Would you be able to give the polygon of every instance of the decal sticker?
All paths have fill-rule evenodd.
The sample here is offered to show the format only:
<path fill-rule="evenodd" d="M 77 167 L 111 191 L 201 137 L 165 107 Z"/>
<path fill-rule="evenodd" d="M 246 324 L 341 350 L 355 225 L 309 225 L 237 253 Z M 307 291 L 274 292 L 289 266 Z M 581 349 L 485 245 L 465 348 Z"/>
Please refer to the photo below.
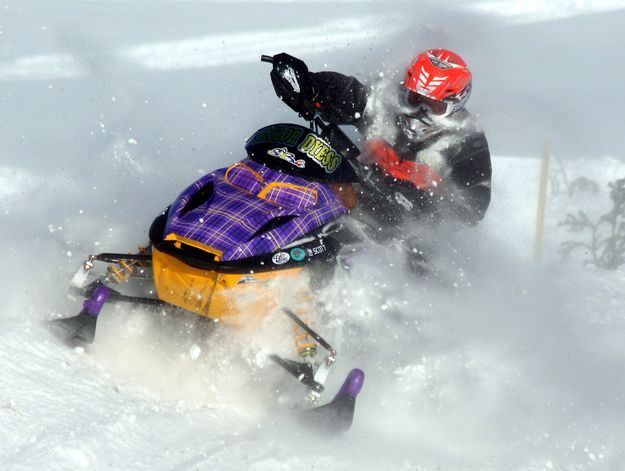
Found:
<path fill-rule="evenodd" d="M 302 159 L 296 159 L 294 154 L 288 151 L 286 147 L 276 148 L 267 151 L 267 154 L 274 157 L 284 160 L 295 166 L 299 168 L 305 168 L 305 161 Z"/>
<path fill-rule="evenodd" d="M 333 173 L 338 168 L 343 158 L 324 140 L 312 133 L 309 133 L 299 145 L 298 150 L 304 153 L 312 159 L 328 173 Z"/>
<path fill-rule="evenodd" d="M 426 96 L 430 96 L 443 82 L 449 78 L 444 76 L 443 77 L 435 76 L 430 78 L 430 74 L 422 67 L 421 72 L 419 76 L 419 80 L 417 86 L 417 92 L 421 94 Z"/>
<path fill-rule="evenodd" d="M 284 252 L 279 252 L 275 254 L 274 254 L 272 258 L 273 263 L 276 265 L 282 265 L 286 263 L 290 260 L 290 256 L 288 253 Z"/>
<path fill-rule="evenodd" d="M 252 137 L 247 145 L 252 145 L 260 143 L 276 143 L 291 146 L 296 146 L 303 133 L 302 129 L 289 126 L 279 125 L 274 125 L 257 131 Z"/>
<path fill-rule="evenodd" d="M 433 65 L 440 69 L 448 69 L 461 67 L 461 66 L 450 61 L 450 57 L 444 58 L 442 53 L 438 56 L 436 56 L 428 51 L 427 55 Z"/>
<path fill-rule="evenodd" d="M 300 87 L 294 70 L 289 66 L 287 66 L 284 70 L 283 74 L 283 78 L 288 82 L 296 93 L 300 93 Z"/>
<path fill-rule="evenodd" d="M 297 247 L 292 249 L 290 253 L 291 257 L 294 261 L 301 261 L 305 259 L 307 254 L 305 250 L 302 248 Z"/>
<path fill-rule="evenodd" d="M 308 248 L 307 251 L 309 256 L 314 256 L 327 252 L 327 247 L 323 244 L 320 245 L 312 248 Z"/>

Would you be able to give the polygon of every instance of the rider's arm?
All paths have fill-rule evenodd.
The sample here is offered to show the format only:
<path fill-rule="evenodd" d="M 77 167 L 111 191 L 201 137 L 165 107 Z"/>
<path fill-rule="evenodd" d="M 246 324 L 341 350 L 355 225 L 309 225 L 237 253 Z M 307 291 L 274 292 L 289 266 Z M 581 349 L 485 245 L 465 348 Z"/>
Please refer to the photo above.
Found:
<path fill-rule="evenodd" d="M 488 145 L 484 134 L 479 130 L 463 137 L 462 142 L 455 153 L 447 160 L 451 170 L 447 178 L 451 184 L 447 190 L 446 201 L 447 211 L 451 212 L 453 217 L 466 224 L 477 224 L 484 217 L 491 198 L 491 178 L 492 170 Z"/>
<path fill-rule="evenodd" d="M 317 92 L 315 102 L 320 103 L 318 105 L 321 116 L 325 121 L 340 125 L 345 124 L 354 125 L 358 127 L 362 126 L 364 122 L 364 114 L 367 98 L 367 88 L 354 77 L 348 76 L 335 72 L 319 72 L 310 74 Z"/>

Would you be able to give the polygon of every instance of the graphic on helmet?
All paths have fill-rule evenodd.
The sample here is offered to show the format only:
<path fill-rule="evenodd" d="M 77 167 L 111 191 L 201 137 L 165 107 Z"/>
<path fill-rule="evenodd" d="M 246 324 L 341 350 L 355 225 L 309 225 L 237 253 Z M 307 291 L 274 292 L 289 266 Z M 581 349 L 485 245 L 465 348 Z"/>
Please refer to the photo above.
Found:
<path fill-rule="evenodd" d="M 404 83 L 404 101 L 407 106 L 414 109 L 427 108 L 433 115 L 446 116 L 463 108 L 470 95 L 471 89 L 471 74 L 465 62 L 457 53 L 444 49 L 433 49 L 421 52 L 407 70 Z"/>

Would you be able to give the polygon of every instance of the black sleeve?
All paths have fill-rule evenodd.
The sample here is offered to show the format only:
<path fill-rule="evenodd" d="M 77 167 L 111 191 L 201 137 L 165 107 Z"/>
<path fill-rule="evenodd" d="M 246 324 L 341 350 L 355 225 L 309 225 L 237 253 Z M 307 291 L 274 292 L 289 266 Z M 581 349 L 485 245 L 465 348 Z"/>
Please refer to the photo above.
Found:
<path fill-rule="evenodd" d="M 345 124 L 360 126 L 363 121 L 364 112 L 367 100 L 366 87 L 355 78 L 335 72 L 318 72 L 310 74 L 318 92 L 317 99 L 321 104 L 320 115 L 325 121 L 340 125 Z"/>
<path fill-rule="evenodd" d="M 451 170 L 449 177 L 451 185 L 447 190 L 447 205 L 453 216 L 465 224 L 473 225 L 482 220 L 490 203 L 491 195 L 491 182 L 492 170 L 490 156 L 487 140 L 481 131 L 476 131 L 463 137 L 455 152 L 450 155 L 448 160 Z"/>

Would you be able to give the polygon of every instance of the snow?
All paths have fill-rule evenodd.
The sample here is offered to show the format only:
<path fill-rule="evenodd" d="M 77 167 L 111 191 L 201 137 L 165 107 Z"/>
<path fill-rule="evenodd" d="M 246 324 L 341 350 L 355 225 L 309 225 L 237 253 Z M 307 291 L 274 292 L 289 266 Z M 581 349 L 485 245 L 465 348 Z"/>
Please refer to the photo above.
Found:
<path fill-rule="evenodd" d="M 621 0 L 563 0 L 555 2 L 547 2 L 540 0 L 527 0 L 507 1 L 495 0 L 491 1 L 474 2 L 467 7 L 472 10 L 508 18 L 514 22 L 527 23 L 550 21 L 584 15 L 616 11 L 625 8 L 625 2 Z"/>
<path fill-rule="evenodd" d="M 582 252 L 563 262 L 558 251 L 561 242 L 574 237 L 558 225 L 567 213 L 581 209 L 594 218 L 610 209 L 606 183 L 625 174 L 621 127 L 620 90 L 610 81 L 623 79 L 619 64 L 583 68 L 580 82 L 559 80 L 571 61 L 589 60 L 585 47 L 611 54 L 601 30 L 617 44 L 623 5 L 617 2 L 447 2 L 441 7 L 385 2 L 294 3 L 151 1 L 6 2 L 6 1 L 2 4 L 0 59 L 0 263 L 0 469 L 235 470 L 244 469 L 567 470 L 624 469 L 625 381 L 621 373 L 625 355 L 625 272 L 582 267 Z M 164 318 L 139 309 L 106 306 L 93 347 L 68 349 L 47 330 L 45 320 L 76 312 L 80 302 L 67 294 L 67 285 L 85 255 L 99 251 L 130 251 L 145 242 L 150 221 L 198 174 L 241 158 L 244 139 L 263 124 L 297 120 L 273 95 L 266 65 L 256 61 L 260 54 L 289 51 L 307 60 L 313 70 L 334 68 L 363 77 L 392 74 L 406 48 L 425 42 L 461 45 L 474 65 L 476 85 L 470 108 L 481 115 L 494 156 L 493 201 L 485 220 L 476 228 L 442 236 L 425 251 L 441 269 L 441 281 L 420 282 L 409 275 L 402 254 L 392 247 L 371 247 L 352 258 L 352 274 L 341 273 L 320 295 L 331 309 L 320 328 L 339 349 L 338 363 L 327 386 L 334 391 L 351 367 L 360 366 L 367 375 L 352 431 L 340 437 L 318 436 L 300 428 L 289 408 L 302 389 L 267 361 L 266 353 L 290 349 L 290 323 L 270 315 L 257 330 L 229 331 L 188 316 Z M 541 148 L 551 138 L 556 159 L 552 159 L 543 260 L 535 263 L 533 250 Z M 554 62 L 541 70 L 540 83 L 525 75 L 503 81 L 500 71 L 536 68 L 539 42 Z M 564 186 L 582 175 L 598 182 L 598 193 L 567 193 Z M 606 103 L 593 94 L 609 89 L 613 95 L 600 117 L 588 115 L 589 103 Z M 568 34 L 584 25 L 584 41 Z M 501 58 L 515 50 L 514 66 Z"/>
<path fill-rule="evenodd" d="M 308 55 L 324 53 L 337 46 L 371 41 L 385 34 L 375 17 L 356 17 L 339 21 L 315 22 L 314 26 L 296 29 L 272 30 L 220 35 L 215 35 L 161 43 L 141 45 L 122 51 L 121 55 L 149 69 L 166 70 L 202 68 L 254 62 L 257 58 L 255 45 L 262 44 L 265 50 L 278 51 L 286 43 Z M 224 48 L 224 44 L 232 47 Z"/>

